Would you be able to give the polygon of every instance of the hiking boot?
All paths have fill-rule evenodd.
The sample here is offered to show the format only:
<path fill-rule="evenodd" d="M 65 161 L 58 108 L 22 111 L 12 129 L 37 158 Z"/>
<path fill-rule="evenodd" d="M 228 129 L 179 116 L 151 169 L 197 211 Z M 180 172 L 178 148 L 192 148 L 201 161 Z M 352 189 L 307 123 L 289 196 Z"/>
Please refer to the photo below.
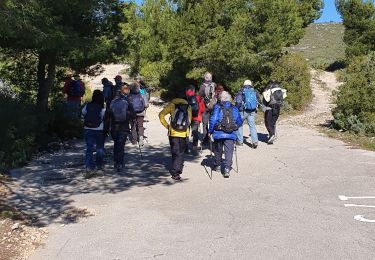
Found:
<path fill-rule="evenodd" d="M 143 136 L 140 136 L 139 139 L 139 144 L 140 146 L 144 146 L 144 140 Z"/>
<path fill-rule="evenodd" d="M 94 174 L 93 175 L 93 170 L 88 168 L 87 167 L 84 173 L 84 178 L 87 179 L 91 178 Z"/>
<path fill-rule="evenodd" d="M 226 168 L 224 170 L 224 175 L 223 173 L 224 178 L 229 178 L 230 176 L 230 169 Z"/>
<path fill-rule="evenodd" d="M 172 179 L 176 180 L 177 181 L 181 180 L 181 178 L 179 174 L 175 174 L 177 175 L 172 175 Z"/>
<path fill-rule="evenodd" d="M 236 145 L 239 146 L 243 146 L 243 142 L 236 141 Z"/>
<path fill-rule="evenodd" d="M 198 156 L 199 154 L 198 147 L 197 146 L 193 146 L 192 150 L 192 154 L 195 156 Z"/>
<path fill-rule="evenodd" d="M 252 143 L 252 148 L 255 149 L 257 149 L 258 145 L 258 143 L 254 143 L 253 145 Z"/>
<path fill-rule="evenodd" d="M 97 167 L 96 173 L 99 175 L 104 175 L 104 171 L 103 167 Z"/>
<path fill-rule="evenodd" d="M 270 137 L 268 141 L 268 144 L 273 144 L 275 140 L 275 135 L 273 135 L 271 136 Z"/>
<path fill-rule="evenodd" d="M 115 169 L 118 173 L 122 172 L 123 168 L 123 166 L 121 165 L 117 165 L 116 164 Z"/>
<path fill-rule="evenodd" d="M 214 171 L 219 172 L 221 171 L 221 165 L 216 165 L 218 166 L 214 166 L 213 169 Z"/>
<path fill-rule="evenodd" d="M 137 141 L 133 139 L 131 139 L 131 141 L 132 145 L 136 145 L 137 143 Z"/>

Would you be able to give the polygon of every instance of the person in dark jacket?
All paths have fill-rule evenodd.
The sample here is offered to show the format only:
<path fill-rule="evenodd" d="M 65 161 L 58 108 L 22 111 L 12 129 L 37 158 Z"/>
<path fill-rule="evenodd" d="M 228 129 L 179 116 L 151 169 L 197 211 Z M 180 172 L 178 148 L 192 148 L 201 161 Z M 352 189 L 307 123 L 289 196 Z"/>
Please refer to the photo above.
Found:
<path fill-rule="evenodd" d="M 128 97 L 129 106 L 131 114 L 130 122 L 131 126 L 131 140 L 132 144 L 136 144 L 138 142 L 140 146 L 144 146 L 144 128 L 145 106 L 145 99 L 140 92 L 140 86 L 138 83 L 134 82 L 135 83 L 130 84 L 130 93 Z M 134 103 L 138 103 L 138 107 L 142 107 L 141 111 L 134 111 L 136 106 L 136 104 Z"/>
<path fill-rule="evenodd" d="M 124 84 L 120 88 L 119 93 L 111 103 L 110 108 L 111 114 L 110 112 L 111 121 L 110 119 L 111 129 L 111 135 L 114 141 L 114 167 L 117 172 L 121 172 L 124 167 L 124 148 L 127 137 L 130 133 L 129 122 L 130 116 L 127 95 L 129 92 L 129 87 Z"/>
<path fill-rule="evenodd" d="M 225 178 L 229 178 L 232 167 L 232 161 L 235 143 L 237 138 L 236 129 L 230 132 L 226 132 L 220 129 L 221 122 L 223 119 L 224 112 L 222 111 L 225 109 L 231 109 L 233 122 L 237 128 L 242 126 L 243 122 L 240 114 L 238 108 L 231 104 L 232 99 L 230 94 L 224 90 L 220 96 L 220 103 L 216 104 L 213 111 L 210 121 L 209 128 L 209 132 L 212 136 L 214 140 L 214 150 L 215 158 L 214 167 L 215 171 L 221 171 L 221 163 L 223 151 L 224 150 L 225 157 L 224 164 L 224 169 L 223 174 Z"/>

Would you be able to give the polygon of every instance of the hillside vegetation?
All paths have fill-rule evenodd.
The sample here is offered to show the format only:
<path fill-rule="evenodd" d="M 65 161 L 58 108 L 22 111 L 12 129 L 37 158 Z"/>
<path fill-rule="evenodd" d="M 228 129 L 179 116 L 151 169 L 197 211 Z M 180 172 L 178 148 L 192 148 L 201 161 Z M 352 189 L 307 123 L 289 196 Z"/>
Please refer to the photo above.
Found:
<path fill-rule="evenodd" d="M 343 25 L 338 23 L 319 23 L 315 24 L 312 24 L 307 27 L 305 35 L 300 41 L 298 45 L 293 46 L 288 49 L 292 52 L 300 54 L 309 60 L 310 65 L 316 68 L 321 69 L 325 69 L 329 66 L 338 61 L 341 61 L 345 59 L 345 52 L 346 46 L 343 40 L 344 34 L 345 29 Z"/>

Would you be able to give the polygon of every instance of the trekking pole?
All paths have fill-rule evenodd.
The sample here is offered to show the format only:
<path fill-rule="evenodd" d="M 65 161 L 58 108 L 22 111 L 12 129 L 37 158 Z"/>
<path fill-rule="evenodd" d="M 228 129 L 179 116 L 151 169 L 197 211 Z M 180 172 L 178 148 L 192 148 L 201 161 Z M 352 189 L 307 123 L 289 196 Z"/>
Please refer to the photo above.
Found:
<path fill-rule="evenodd" d="M 214 163 L 212 161 L 212 152 L 213 148 L 211 136 L 209 136 L 209 143 L 210 149 L 210 153 L 211 165 L 212 163 L 211 168 L 211 175 L 210 179 L 212 180 L 213 176 L 213 168 L 212 170 Z"/>

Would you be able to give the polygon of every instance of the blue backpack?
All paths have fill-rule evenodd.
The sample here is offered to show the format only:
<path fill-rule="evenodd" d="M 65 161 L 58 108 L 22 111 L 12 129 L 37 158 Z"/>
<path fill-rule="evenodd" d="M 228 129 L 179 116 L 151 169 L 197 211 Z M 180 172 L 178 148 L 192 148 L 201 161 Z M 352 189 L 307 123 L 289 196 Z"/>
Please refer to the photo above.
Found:
<path fill-rule="evenodd" d="M 82 90 L 80 81 L 78 80 L 72 80 L 69 87 L 69 96 L 76 97 L 82 97 L 84 94 Z"/>
<path fill-rule="evenodd" d="M 126 99 L 121 97 L 117 97 L 119 98 L 115 98 L 111 103 L 110 108 L 115 122 L 118 123 L 124 123 L 128 118 L 127 111 L 128 113 L 128 103 Z"/>
<path fill-rule="evenodd" d="M 251 111 L 255 111 L 257 107 L 257 96 L 255 90 L 247 87 L 248 88 L 244 88 L 243 93 L 243 106 L 245 110 Z"/>
<path fill-rule="evenodd" d="M 132 94 L 129 96 L 129 100 L 132 110 L 135 114 L 142 113 L 145 109 L 145 102 L 141 94 Z"/>
<path fill-rule="evenodd" d="M 84 117 L 84 126 L 88 127 L 89 128 L 97 128 L 101 125 L 102 121 L 102 117 L 101 113 L 102 111 L 102 107 L 98 104 L 92 103 L 88 103 L 86 107 L 86 113 Z"/>

